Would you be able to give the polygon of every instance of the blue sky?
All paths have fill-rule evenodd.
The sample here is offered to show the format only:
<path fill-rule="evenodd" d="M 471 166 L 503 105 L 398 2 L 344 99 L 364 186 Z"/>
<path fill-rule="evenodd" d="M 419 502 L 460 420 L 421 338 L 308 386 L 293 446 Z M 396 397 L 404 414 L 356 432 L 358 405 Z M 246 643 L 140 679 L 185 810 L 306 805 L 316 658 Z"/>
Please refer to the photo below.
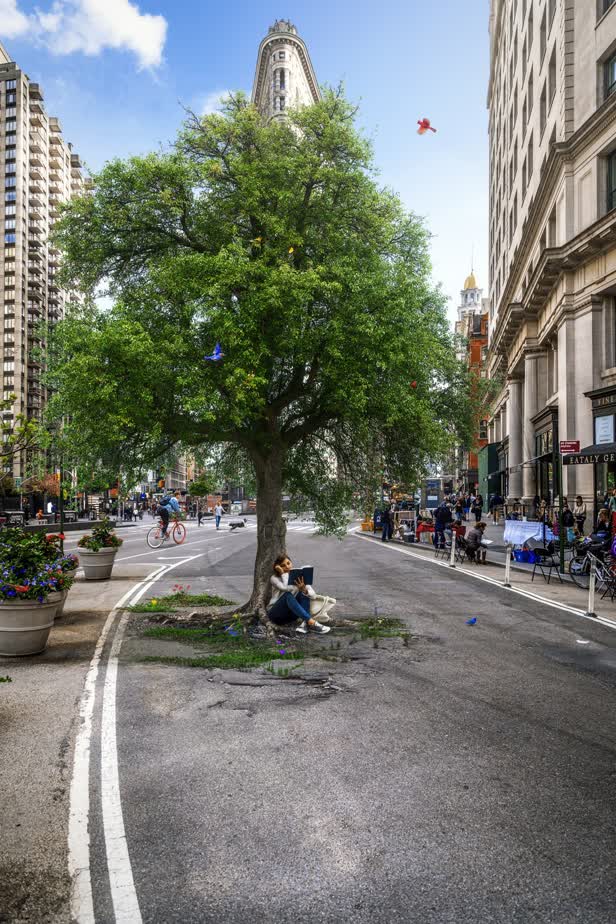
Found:
<path fill-rule="evenodd" d="M 170 143 L 183 116 L 181 104 L 200 108 L 225 89 L 251 89 L 259 42 L 275 18 L 291 18 L 308 45 L 319 82 L 334 84 L 344 80 L 348 97 L 360 104 L 360 122 L 373 140 L 382 182 L 398 191 L 407 207 L 425 218 L 434 237 L 432 244 L 434 275 L 449 296 L 452 318 L 474 249 L 475 272 L 487 295 L 488 164 L 486 99 L 488 72 L 488 0 L 446 0 L 431 5 L 422 0 L 391 0 L 386 4 L 332 0 L 215 3 L 209 0 L 62 0 L 0 0 L 0 40 L 32 79 L 41 82 L 49 113 L 59 117 L 66 135 L 93 170 L 110 157 L 145 152 Z M 426 115 L 439 132 L 418 137 L 416 121 Z"/>

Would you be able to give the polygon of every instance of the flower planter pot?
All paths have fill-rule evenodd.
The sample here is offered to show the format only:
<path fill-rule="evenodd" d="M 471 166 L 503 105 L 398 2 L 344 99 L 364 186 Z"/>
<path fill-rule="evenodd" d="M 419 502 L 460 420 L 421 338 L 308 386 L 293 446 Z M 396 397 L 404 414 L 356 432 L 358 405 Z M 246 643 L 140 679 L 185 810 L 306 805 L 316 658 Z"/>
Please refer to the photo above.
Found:
<path fill-rule="evenodd" d="M 96 551 L 83 548 L 79 548 L 80 564 L 84 572 L 85 580 L 106 580 L 111 576 L 117 548 L 107 548 Z"/>
<path fill-rule="evenodd" d="M 57 608 L 53 619 L 57 620 L 62 617 L 66 600 L 69 592 L 68 589 L 48 595 L 48 601 L 55 602 Z"/>
<path fill-rule="evenodd" d="M 12 600 L 0 602 L 0 655 L 10 657 L 31 655 L 40 653 L 45 649 L 57 606 L 57 602 L 49 602 L 41 603 L 31 600 Z"/>

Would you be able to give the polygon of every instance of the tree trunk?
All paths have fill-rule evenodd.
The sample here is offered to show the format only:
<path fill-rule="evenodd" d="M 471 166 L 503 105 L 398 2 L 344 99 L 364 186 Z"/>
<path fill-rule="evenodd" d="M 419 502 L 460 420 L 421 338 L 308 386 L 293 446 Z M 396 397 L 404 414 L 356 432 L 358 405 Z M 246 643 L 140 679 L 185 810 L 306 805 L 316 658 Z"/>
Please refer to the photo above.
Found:
<path fill-rule="evenodd" d="M 268 457 L 254 460 L 257 485 L 257 548 L 254 572 L 254 581 L 252 594 L 243 611 L 265 619 L 265 610 L 270 594 L 270 578 L 273 572 L 273 563 L 278 556 L 285 552 L 286 524 L 282 516 L 283 464 L 283 452 L 276 448 Z"/>

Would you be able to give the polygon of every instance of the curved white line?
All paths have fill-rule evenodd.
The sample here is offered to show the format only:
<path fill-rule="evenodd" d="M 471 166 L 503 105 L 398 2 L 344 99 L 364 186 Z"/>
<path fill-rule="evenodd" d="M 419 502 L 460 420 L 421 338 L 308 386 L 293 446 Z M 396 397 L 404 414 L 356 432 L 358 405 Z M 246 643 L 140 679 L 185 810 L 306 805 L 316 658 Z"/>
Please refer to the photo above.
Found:
<path fill-rule="evenodd" d="M 118 659 L 126 627 L 130 614 L 125 612 L 120 619 L 110 651 L 104 683 L 101 728 L 101 799 L 103 823 L 110 887 L 116 924 L 141 924 L 142 920 L 131 865 L 122 811 L 118 761 L 116 716 Z M 198 555 L 188 556 L 168 566 L 163 566 L 153 575 L 138 584 L 129 597 L 135 604 L 155 582 L 172 570 L 183 564 L 208 554 L 204 552 Z"/>
<path fill-rule="evenodd" d="M 89 774 L 93 715 L 96 697 L 96 683 L 103 650 L 119 609 L 135 591 L 139 584 L 122 597 L 110 612 L 100 635 L 87 673 L 79 706 L 79 726 L 76 738 L 69 798 L 68 845 L 68 867 L 72 885 L 71 894 L 71 915 L 78 924 L 94 924 L 95 920 L 93 904 L 90 864 L 89 805 Z M 158 566 L 142 583 L 150 580 L 162 570 L 162 566 Z"/>

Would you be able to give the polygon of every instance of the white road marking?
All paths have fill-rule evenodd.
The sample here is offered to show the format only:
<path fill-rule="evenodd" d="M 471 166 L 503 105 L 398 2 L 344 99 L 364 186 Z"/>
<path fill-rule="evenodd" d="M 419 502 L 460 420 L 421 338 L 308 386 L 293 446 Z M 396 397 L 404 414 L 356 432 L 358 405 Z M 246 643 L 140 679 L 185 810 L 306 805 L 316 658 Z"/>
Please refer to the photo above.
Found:
<path fill-rule="evenodd" d="M 110 612 L 98 640 L 85 680 L 79 707 L 79 727 L 76 738 L 69 798 L 68 851 L 68 868 L 71 879 L 71 913 L 76 924 L 95 924 L 90 863 L 90 847 L 89 814 L 90 806 L 89 787 L 92 723 L 96 697 L 96 684 L 103 650 L 119 610 L 133 597 L 136 602 L 162 575 L 180 564 L 202 556 L 183 557 L 175 564 L 167 566 L 159 565 L 151 573 L 123 595 Z M 141 920 L 140 916 L 130 918 L 136 924 Z M 112 651 L 119 651 L 121 636 L 116 649 L 112 644 Z M 113 709 L 115 718 L 115 695 L 113 696 Z M 117 752 L 115 758 L 116 776 L 117 780 Z M 106 677 L 105 690 L 109 690 Z M 120 805 L 120 821 L 123 825 Z M 115 671 L 117 676 L 117 654 Z M 109 709 L 109 696 L 107 702 Z"/>
<path fill-rule="evenodd" d="M 458 569 L 455 573 L 459 575 L 464 575 L 490 584 L 499 588 L 571 614 L 587 619 L 594 623 L 598 622 L 611 629 L 616 629 L 616 622 L 601 616 L 596 617 L 588 616 L 585 611 L 552 600 L 535 593 L 514 587 L 505 588 L 502 582 L 482 574 Z M 395 551 L 424 562 L 445 568 L 452 573 L 449 562 L 426 557 L 422 555 L 400 547 L 378 542 L 359 532 L 354 532 L 355 537 L 371 542 L 379 548 L 389 551 Z"/>
<path fill-rule="evenodd" d="M 111 646 L 104 685 L 101 725 L 101 798 L 104 834 L 111 893 L 116 924 L 141 924 L 142 920 L 133 877 L 124 824 L 121 800 L 117 745 L 116 713 L 118 658 L 129 614 L 125 612 L 121 618 Z M 203 556 L 206 552 L 191 556 L 187 556 L 170 565 L 160 567 L 157 572 L 138 584 L 121 602 L 137 603 L 154 584 L 170 571 L 182 564 Z"/>
<path fill-rule="evenodd" d="M 74 920 L 80 924 L 95 924 L 90 867 L 89 802 L 89 775 L 93 713 L 96 696 L 96 683 L 103 649 L 119 608 L 134 591 L 133 587 L 110 612 L 97 642 L 85 681 L 79 708 L 79 727 L 76 739 L 69 799 L 68 854 L 68 868 L 72 883 L 71 896 L 71 909 Z M 151 577 L 163 569 L 159 565 Z"/>

